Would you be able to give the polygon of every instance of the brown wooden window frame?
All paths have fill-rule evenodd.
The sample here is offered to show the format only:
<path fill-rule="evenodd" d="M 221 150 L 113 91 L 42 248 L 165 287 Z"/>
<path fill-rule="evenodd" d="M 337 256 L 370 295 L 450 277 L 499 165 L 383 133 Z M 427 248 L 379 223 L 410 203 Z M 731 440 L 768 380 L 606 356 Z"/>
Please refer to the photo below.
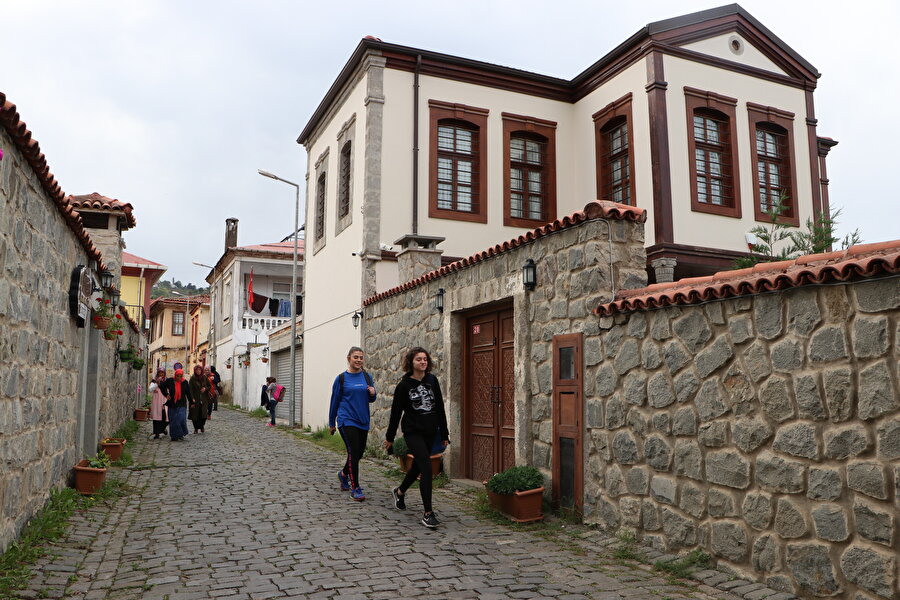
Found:
<path fill-rule="evenodd" d="M 713 214 L 735 218 L 741 218 L 742 214 L 739 173 L 736 116 L 737 99 L 706 91 L 684 86 L 687 123 L 688 149 L 688 157 L 690 172 L 690 181 L 691 207 L 692 211 Z M 731 179 L 731 194 L 725 196 L 727 203 L 720 205 L 709 202 L 701 202 L 699 198 L 697 165 L 695 155 L 698 145 L 694 132 L 693 118 L 697 115 L 714 118 L 725 124 L 725 133 L 727 137 L 725 143 L 719 146 L 721 152 L 727 155 L 728 161 L 722 175 L 723 180 Z M 714 145 L 702 143 L 699 148 L 713 149 Z"/>
<path fill-rule="evenodd" d="M 327 172 L 323 171 L 316 177 L 316 193 L 315 216 L 315 227 L 314 238 L 317 242 L 325 237 L 325 220 L 327 185 Z"/>
<path fill-rule="evenodd" d="M 604 158 L 610 154 L 611 150 L 608 140 L 608 134 L 611 126 L 618 127 L 618 122 L 624 122 L 627 127 L 627 140 L 628 146 L 626 154 L 629 168 L 627 188 L 629 195 L 629 201 L 625 203 L 636 207 L 635 182 L 635 155 L 632 109 L 632 94 L 628 93 L 592 115 L 595 131 L 595 150 L 597 193 L 597 199 L 616 201 L 607 194 L 608 182 L 611 177 L 609 161 Z"/>
<path fill-rule="evenodd" d="M 503 148 L 504 222 L 505 226 L 533 228 L 556 219 L 556 155 L 555 151 L 557 122 L 505 112 L 501 114 L 503 125 Z M 540 218 L 518 217 L 512 216 L 512 196 L 511 173 L 513 166 L 511 158 L 511 140 L 515 137 L 534 140 L 544 144 L 543 159 L 539 169 L 542 174 L 542 214 Z M 523 164 L 522 168 L 537 170 L 534 166 Z M 526 192 L 525 197 L 526 204 L 528 196 Z"/>
<path fill-rule="evenodd" d="M 780 177 L 789 176 L 787 211 L 779 217 L 778 222 L 788 225 L 800 226 L 796 171 L 796 159 L 793 128 L 794 113 L 771 107 L 748 102 L 747 104 L 751 150 L 751 171 L 754 196 L 754 213 L 756 221 L 765 222 L 771 222 L 768 216 L 761 208 L 761 201 L 758 177 L 758 172 L 760 160 L 757 150 L 757 129 L 772 130 L 779 129 L 785 140 L 783 148 L 784 154 L 780 157 L 781 170 Z"/>
<path fill-rule="evenodd" d="M 172 311 L 172 321 L 171 336 L 181 336 L 185 335 L 185 312 L 179 311 Z M 177 331 L 177 326 L 181 325 L 180 326 L 180 331 Z M 176 318 L 180 316 L 181 320 L 180 321 Z"/>
<path fill-rule="evenodd" d="M 429 217 L 483 223 L 487 223 L 487 157 L 488 153 L 487 130 L 488 109 L 479 108 L 455 103 L 449 103 L 436 100 L 429 100 L 430 117 L 429 170 Z M 473 175 L 472 194 L 473 211 L 466 211 L 438 208 L 438 129 L 440 124 L 449 122 L 462 125 L 476 133 L 474 143 L 478 145 L 474 161 L 478 172 Z"/>

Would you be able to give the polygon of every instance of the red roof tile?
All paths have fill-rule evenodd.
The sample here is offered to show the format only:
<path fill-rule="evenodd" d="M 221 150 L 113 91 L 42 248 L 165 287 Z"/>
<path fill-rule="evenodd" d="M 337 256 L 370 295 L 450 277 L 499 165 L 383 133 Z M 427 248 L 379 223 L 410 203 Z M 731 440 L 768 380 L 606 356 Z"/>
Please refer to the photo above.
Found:
<path fill-rule="evenodd" d="M 277 253 L 293 253 L 293 240 L 290 241 L 267 243 L 256 245 L 234 247 L 234 249 L 240 251 L 272 252 Z M 304 240 L 297 240 L 298 252 L 302 252 L 304 248 Z"/>
<path fill-rule="evenodd" d="M 527 232 L 513 239 L 494 246 L 425 274 L 420 277 L 367 299 L 363 303 L 364 307 L 453 272 L 458 271 L 546 236 L 569 228 L 589 220 L 597 219 L 628 220 L 642 223 L 646 221 L 646 210 L 609 201 L 594 201 L 587 204 L 582 210 Z"/>
<path fill-rule="evenodd" d="M 874 277 L 879 275 L 900 273 L 900 240 L 888 242 L 856 245 L 844 251 L 802 256 L 792 260 L 758 264 L 751 268 L 720 272 L 708 277 L 687 278 L 674 282 L 654 284 L 640 289 L 623 290 L 617 293 L 615 301 L 599 305 L 593 312 L 600 316 L 608 316 L 619 313 L 658 308 L 673 305 L 686 305 L 815 284 L 848 281 Z"/>
<path fill-rule="evenodd" d="M 122 251 L 122 266 L 135 266 L 149 268 L 158 268 L 162 270 L 167 268 L 163 265 L 156 262 L 133 254 L 125 251 Z"/>
<path fill-rule="evenodd" d="M 94 244 L 84 227 L 80 216 L 74 208 L 66 199 L 64 192 L 50 171 L 45 155 L 41 151 L 38 142 L 32 138 L 32 134 L 20 117 L 15 104 L 8 101 L 5 94 L 0 91 L 0 124 L 12 138 L 13 142 L 33 171 L 48 197 L 56 206 L 86 252 L 89 258 L 97 260 L 102 271 L 106 269 L 101 253 Z"/>
<path fill-rule="evenodd" d="M 136 220 L 133 214 L 133 206 L 129 203 L 123 203 L 116 199 L 112 199 L 95 192 L 92 193 L 85 195 L 72 195 L 68 196 L 68 201 L 77 209 L 83 209 L 106 210 L 111 212 L 120 211 L 124 214 L 127 220 L 129 228 L 136 227 Z"/>

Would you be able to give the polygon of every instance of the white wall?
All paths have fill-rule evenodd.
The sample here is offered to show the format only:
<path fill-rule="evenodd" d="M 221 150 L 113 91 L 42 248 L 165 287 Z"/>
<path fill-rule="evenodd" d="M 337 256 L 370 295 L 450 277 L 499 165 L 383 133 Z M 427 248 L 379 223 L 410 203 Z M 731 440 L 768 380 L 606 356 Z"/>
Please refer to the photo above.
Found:
<path fill-rule="evenodd" d="M 681 46 L 681 47 L 731 61 L 777 73 L 783 75 L 787 75 L 784 71 L 743 37 L 736 33 L 727 33 Z M 733 38 L 741 43 L 741 49 L 738 55 L 729 48 Z"/>

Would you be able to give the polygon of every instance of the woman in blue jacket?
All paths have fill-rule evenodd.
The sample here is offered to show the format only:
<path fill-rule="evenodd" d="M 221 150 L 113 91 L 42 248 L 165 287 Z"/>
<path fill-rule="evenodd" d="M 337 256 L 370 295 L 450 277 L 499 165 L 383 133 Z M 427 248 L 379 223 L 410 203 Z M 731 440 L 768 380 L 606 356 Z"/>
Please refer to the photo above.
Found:
<path fill-rule="evenodd" d="M 341 491 L 350 491 L 353 499 L 359 501 L 365 500 L 365 495 L 359 483 L 359 461 L 365 449 L 370 425 L 370 417 L 369 404 L 376 400 L 376 392 L 371 376 L 363 370 L 364 354 L 362 349 L 354 346 L 350 348 L 347 356 L 348 366 L 347 370 L 336 377 L 333 384 L 329 415 L 329 430 L 332 435 L 338 430 L 347 448 L 347 458 L 343 467 L 338 473 Z"/>

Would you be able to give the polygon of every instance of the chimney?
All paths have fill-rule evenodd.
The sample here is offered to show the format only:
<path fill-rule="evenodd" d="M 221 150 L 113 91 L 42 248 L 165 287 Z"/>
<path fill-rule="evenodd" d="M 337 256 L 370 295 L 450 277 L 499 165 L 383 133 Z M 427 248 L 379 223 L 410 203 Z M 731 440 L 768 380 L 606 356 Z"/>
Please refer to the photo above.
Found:
<path fill-rule="evenodd" d="M 431 271 L 439 269 L 441 265 L 441 256 L 444 251 L 435 247 L 446 238 L 440 237 L 417 235 L 407 235 L 394 242 L 402 248 L 397 254 L 400 282 L 403 283 L 417 278 Z"/>
<path fill-rule="evenodd" d="M 228 248 L 237 246 L 237 240 L 238 218 L 226 218 L 225 243 L 225 252 Z"/>

